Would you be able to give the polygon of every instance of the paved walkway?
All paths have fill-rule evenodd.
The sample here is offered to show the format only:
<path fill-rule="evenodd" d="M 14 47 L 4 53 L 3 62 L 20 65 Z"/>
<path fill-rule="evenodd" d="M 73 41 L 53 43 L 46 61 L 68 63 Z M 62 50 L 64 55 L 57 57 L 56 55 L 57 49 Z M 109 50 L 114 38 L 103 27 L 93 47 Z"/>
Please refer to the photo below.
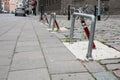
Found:
<path fill-rule="evenodd" d="M 27 17 L 15 17 L 14 15 L 8 14 L 5 15 L 1 14 L 0 17 L 0 80 L 120 80 L 120 59 L 113 59 L 97 61 L 84 61 L 76 60 L 75 56 L 64 46 L 59 38 L 55 34 L 51 33 L 47 30 L 48 26 L 38 21 L 38 17 L 29 16 Z"/>

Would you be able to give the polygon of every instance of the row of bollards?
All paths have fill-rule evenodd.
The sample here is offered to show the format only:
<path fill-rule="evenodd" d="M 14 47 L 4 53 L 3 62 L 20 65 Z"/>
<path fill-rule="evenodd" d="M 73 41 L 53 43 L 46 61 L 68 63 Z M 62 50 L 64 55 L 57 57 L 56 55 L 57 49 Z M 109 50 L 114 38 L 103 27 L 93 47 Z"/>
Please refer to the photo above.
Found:
<path fill-rule="evenodd" d="M 72 43 L 72 41 L 74 30 L 75 20 L 77 19 L 74 19 L 78 16 L 79 18 L 80 16 L 81 24 L 85 32 L 87 37 L 89 40 L 88 49 L 86 57 L 89 59 L 92 58 L 92 49 L 96 49 L 95 43 L 93 42 L 94 40 L 95 24 L 96 22 L 95 15 L 92 15 L 79 12 L 75 12 L 72 14 L 71 21 L 70 36 L 70 43 Z M 49 24 L 49 28 L 53 28 L 52 29 L 53 32 L 55 27 L 58 29 L 56 30 L 60 30 L 60 28 L 57 22 L 56 17 L 56 13 L 52 13 L 50 14 L 50 18 L 48 22 L 47 15 L 46 13 L 42 16 L 44 21 L 48 24 Z M 91 25 L 90 32 L 87 26 L 86 25 L 86 21 L 85 23 L 84 16 L 86 18 L 90 18 L 91 20 Z"/>
<path fill-rule="evenodd" d="M 56 19 L 56 13 L 51 13 L 50 16 L 50 20 L 48 22 L 47 13 L 45 13 L 40 17 L 42 17 L 42 21 L 47 22 L 45 23 L 49 24 L 49 28 L 53 28 L 52 29 L 53 32 L 55 27 L 56 27 L 58 32 L 60 29 L 60 28 Z"/>
<path fill-rule="evenodd" d="M 53 24 L 52 29 L 53 32 L 55 27 L 56 27 L 58 32 L 60 29 L 60 28 L 57 22 L 56 17 L 56 13 L 51 13 L 50 18 L 49 22 L 50 20 L 49 27 L 50 28 L 51 28 L 51 24 Z"/>

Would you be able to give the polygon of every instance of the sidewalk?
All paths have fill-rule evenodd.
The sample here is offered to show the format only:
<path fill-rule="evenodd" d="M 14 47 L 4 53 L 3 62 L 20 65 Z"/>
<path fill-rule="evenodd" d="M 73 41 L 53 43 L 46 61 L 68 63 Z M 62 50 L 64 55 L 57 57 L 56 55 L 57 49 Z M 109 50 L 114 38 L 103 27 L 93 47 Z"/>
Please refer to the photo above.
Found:
<path fill-rule="evenodd" d="M 32 17 L 28 17 L 24 18 L 18 17 L 13 20 L 11 16 L 11 20 L 6 20 L 8 19 L 2 20 L 0 18 L 0 24 L 3 26 L 0 26 L 0 31 L 1 31 L 0 35 L 0 80 L 119 80 L 120 78 L 120 59 L 114 59 L 95 61 L 85 61 L 77 60 L 75 56 L 65 47 L 58 37 L 59 35 L 56 36 L 55 34 L 50 32 L 47 30 L 48 26 L 38 21 L 38 16 L 33 18 Z M 1 21 L 5 22 L 5 20 L 9 21 L 11 21 L 3 25 Z M 11 22 L 15 20 L 15 23 Z M 2 28 L 1 27 L 4 26 L 4 29 Z"/>

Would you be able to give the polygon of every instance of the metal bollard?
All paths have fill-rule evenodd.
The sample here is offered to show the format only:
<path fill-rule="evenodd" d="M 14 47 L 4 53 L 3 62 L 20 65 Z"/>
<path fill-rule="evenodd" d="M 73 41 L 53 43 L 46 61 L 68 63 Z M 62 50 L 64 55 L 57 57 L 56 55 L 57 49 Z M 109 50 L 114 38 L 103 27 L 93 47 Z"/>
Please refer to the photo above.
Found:
<path fill-rule="evenodd" d="M 49 23 L 49 28 L 51 28 L 52 17 L 53 17 L 51 13 Z"/>
<path fill-rule="evenodd" d="M 92 59 L 92 50 L 94 37 L 95 27 L 96 19 L 95 21 L 95 16 L 93 15 L 82 13 L 78 13 L 74 12 L 72 15 L 72 22 L 71 20 L 72 24 L 71 22 L 70 36 L 70 43 L 72 43 L 72 39 L 74 31 L 74 29 L 75 17 L 78 16 L 82 17 L 91 18 L 91 22 L 90 35 L 88 47 L 87 53 L 86 57 L 90 59 L 91 57 Z"/>
<path fill-rule="evenodd" d="M 102 20 L 101 19 L 101 15 L 99 14 L 101 14 L 100 9 L 101 0 L 98 0 L 98 21 Z"/>
<path fill-rule="evenodd" d="M 40 21 L 43 20 L 44 8 L 44 6 L 42 4 L 40 7 L 40 14 L 41 12 L 40 17 Z"/>
<path fill-rule="evenodd" d="M 94 9 L 94 13 L 96 19 L 97 12 L 97 8 L 95 4 Z"/>
<path fill-rule="evenodd" d="M 70 34 L 70 43 L 72 43 L 72 40 L 74 31 L 75 19 L 75 15 L 72 15 L 71 19 L 71 23 Z"/>
<path fill-rule="evenodd" d="M 49 28 L 51 28 L 51 24 L 53 19 L 53 23 L 52 30 L 53 32 L 56 25 L 58 31 L 60 29 L 58 24 L 56 20 L 56 13 L 51 13 L 50 19 Z"/>
<path fill-rule="evenodd" d="M 46 18 L 46 22 L 49 24 L 48 18 L 47 17 L 47 13 L 45 14 Z"/>
<path fill-rule="evenodd" d="M 86 27 L 86 23 L 83 16 L 82 18 L 81 16 L 81 23 L 83 27 L 87 37 L 89 40 L 90 34 L 90 32 L 87 26 Z M 92 48 L 95 49 L 96 49 L 95 43 L 93 41 L 93 45 Z"/>
<path fill-rule="evenodd" d="M 54 31 L 55 25 L 55 23 L 56 13 L 54 13 L 52 14 L 53 18 L 53 22 L 52 31 Z"/>
<path fill-rule="evenodd" d="M 70 14 L 71 16 L 70 11 L 70 5 L 68 5 L 68 20 L 70 20 Z"/>
<path fill-rule="evenodd" d="M 45 19 L 42 19 L 46 22 L 48 23 L 46 24 L 49 24 L 47 16 L 47 13 L 44 13 L 44 17 L 43 18 Z"/>

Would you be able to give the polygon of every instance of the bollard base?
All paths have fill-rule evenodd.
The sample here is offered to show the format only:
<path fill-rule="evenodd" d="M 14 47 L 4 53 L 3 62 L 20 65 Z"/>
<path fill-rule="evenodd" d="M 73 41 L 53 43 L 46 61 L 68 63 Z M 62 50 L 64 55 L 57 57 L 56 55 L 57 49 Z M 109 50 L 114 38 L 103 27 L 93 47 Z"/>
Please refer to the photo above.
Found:
<path fill-rule="evenodd" d="M 92 55 L 87 54 L 86 57 L 89 61 L 93 61 Z"/>
<path fill-rule="evenodd" d="M 100 21 L 101 20 L 101 16 L 99 14 L 98 16 L 98 21 Z"/>

